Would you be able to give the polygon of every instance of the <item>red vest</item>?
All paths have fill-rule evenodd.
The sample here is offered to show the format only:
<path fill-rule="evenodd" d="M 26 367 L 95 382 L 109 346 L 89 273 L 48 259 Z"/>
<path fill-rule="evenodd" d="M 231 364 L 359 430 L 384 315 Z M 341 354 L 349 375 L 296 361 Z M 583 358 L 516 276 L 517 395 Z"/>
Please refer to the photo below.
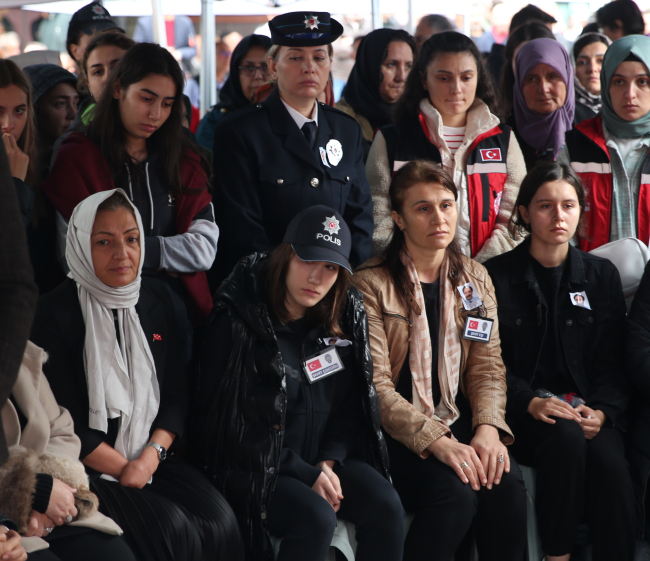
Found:
<path fill-rule="evenodd" d="M 580 248 L 584 251 L 589 251 L 610 242 L 611 228 L 613 183 L 611 160 L 602 127 L 602 119 L 600 115 L 577 124 L 567 135 L 567 145 L 573 170 L 579 175 L 585 188 L 585 205 L 583 217 L 584 236 L 580 237 Z M 646 157 L 643 163 L 639 195 L 637 221 L 637 237 L 647 245 L 650 243 L 650 198 L 648 194 L 650 187 L 650 157 Z"/>
<path fill-rule="evenodd" d="M 478 136 L 467 151 L 466 170 L 469 207 L 471 253 L 473 257 L 478 253 L 495 228 L 503 191 L 507 177 L 507 158 L 511 129 L 505 125 L 500 125 Z M 393 173 L 408 162 L 416 159 L 429 160 L 442 164 L 439 149 L 433 144 L 424 117 L 420 114 L 418 119 L 404 125 L 391 125 L 380 129 L 386 140 L 389 163 Z"/>

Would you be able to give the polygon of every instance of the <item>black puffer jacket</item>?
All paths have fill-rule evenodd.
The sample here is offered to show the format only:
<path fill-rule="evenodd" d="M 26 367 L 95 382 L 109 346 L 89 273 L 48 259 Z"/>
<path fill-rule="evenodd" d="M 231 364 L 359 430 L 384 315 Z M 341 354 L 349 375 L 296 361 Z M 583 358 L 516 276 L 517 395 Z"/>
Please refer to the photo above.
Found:
<path fill-rule="evenodd" d="M 191 448 L 194 462 L 224 494 L 237 515 L 249 560 L 269 561 L 274 558 L 267 527 L 266 514 L 278 475 L 283 444 L 287 402 L 285 371 L 277 341 L 263 296 L 266 262 L 265 254 L 254 254 L 241 261 L 215 294 L 215 304 L 207 325 L 207 331 L 220 314 L 229 313 L 232 329 L 232 346 L 226 369 L 230 375 L 218 381 L 201 379 L 200 364 L 196 388 L 196 408 Z M 378 399 L 373 382 L 373 366 L 369 347 L 367 318 L 362 295 L 354 287 L 348 290 L 348 303 L 340 326 L 353 343 L 355 370 L 363 377 L 364 391 L 362 397 L 365 429 L 360 436 L 355 456 L 366 461 L 388 478 L 388 455 L 382 433 Z M 201 355 L 216 344 L 207 337 L 202 344 Z M 208 395 L 207 386 L 216 386 L 216 393 Z"/>

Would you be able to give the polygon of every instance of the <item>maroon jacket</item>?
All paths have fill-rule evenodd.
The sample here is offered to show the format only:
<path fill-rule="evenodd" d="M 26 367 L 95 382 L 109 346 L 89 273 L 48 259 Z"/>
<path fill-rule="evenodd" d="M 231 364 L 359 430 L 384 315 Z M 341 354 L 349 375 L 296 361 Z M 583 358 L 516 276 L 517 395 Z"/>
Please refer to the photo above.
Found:
<path fill-rule="evenodd" d="M 68 221 L 77 204 L 92 194 L 116 188 L 109 167 L 98 146 L 83 133 L 76 132 L 69 135 L 61 145 L 55 163 L 41 188 L 59 213 Z M 200 158 L 195 152 L 187 150 L 181 165 L 182 184 L 185 191 L 176 198 L 176 228 L 178 235 L 187 232 L 196 213 L 211 202 L 211 196 L 207 189 L 207 177 L 200 163 Z M 212 308 L 212 300 L 205 271 L 193 273 L 184 273 L 180 275 L 181 279 L 190 299 L 189 303 L 191 310 L 201 324 L 206 319 Z"/>

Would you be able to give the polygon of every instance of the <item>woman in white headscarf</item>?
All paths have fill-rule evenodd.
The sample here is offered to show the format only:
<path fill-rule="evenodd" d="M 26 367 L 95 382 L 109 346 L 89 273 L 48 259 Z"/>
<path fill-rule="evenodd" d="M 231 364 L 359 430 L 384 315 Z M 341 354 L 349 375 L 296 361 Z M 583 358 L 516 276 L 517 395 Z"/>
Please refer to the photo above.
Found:
<path fill-rule="evenodd" d="M 240 559 L 241 543 L 234 515 L 223 497 L 199 472 L 167 452 L 184 432 L 188 389 L 186 378 L 190 360 L 191 332 L 181 302 L 162 281 L 141 276 L 145 245 L 141 243 L 142 224 L 139 213 L 120 189 L 93 194 L 75 208 L 69 224 L 66 253 L 70 279 L 40 299 L 31 339 L 51 355 L 43 369 L 59 402 L 70 411 L 81 443 L 81 458 L 91 478 L 91 488 L 99 497 L 101 511 L 112 517 L 125 531 L 126 540 L 141 561 L 167 560 Z"/>

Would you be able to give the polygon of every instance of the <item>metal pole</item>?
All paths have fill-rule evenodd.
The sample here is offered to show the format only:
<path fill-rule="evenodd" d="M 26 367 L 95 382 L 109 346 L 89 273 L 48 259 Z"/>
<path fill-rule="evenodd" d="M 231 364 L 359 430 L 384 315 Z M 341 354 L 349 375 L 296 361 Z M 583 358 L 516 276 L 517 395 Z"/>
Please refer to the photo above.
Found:
<path fill-rule="evenodd" d="M 215 34 L 215 20 L 213 0 L 201 0 L 201 20 L 200 24 L 202 44 L 201 42 L 201 50 L 200 89 L 201 90 L 200 105 L 200 112 L 201 118 L 209 109 L 209 108 L 217 103 L 216 76 L 216 57 Z"/>
<path fill-rule="evenodd" d="M 411 35 L 414 35 L 415 29 L 415 25 L 413 7 L 413 0 L 408 0 L 408 7 L 409 19 L 408 30 Z"/>
<path fill-rule="evenodd" d="M 380 8 L 380 0 L 371 0 L 372 12 L 372 21 L 373 29 L 379 29 L 383 27 L 383 23 Z"/>
<path fill-rule="evenodd" d="M 162 6 L 162 0 L 152 0 L 152 11 L 153 25 L 154 41 L 164 47 L 167 47 L 167 42 L 164 18 Z"/>

